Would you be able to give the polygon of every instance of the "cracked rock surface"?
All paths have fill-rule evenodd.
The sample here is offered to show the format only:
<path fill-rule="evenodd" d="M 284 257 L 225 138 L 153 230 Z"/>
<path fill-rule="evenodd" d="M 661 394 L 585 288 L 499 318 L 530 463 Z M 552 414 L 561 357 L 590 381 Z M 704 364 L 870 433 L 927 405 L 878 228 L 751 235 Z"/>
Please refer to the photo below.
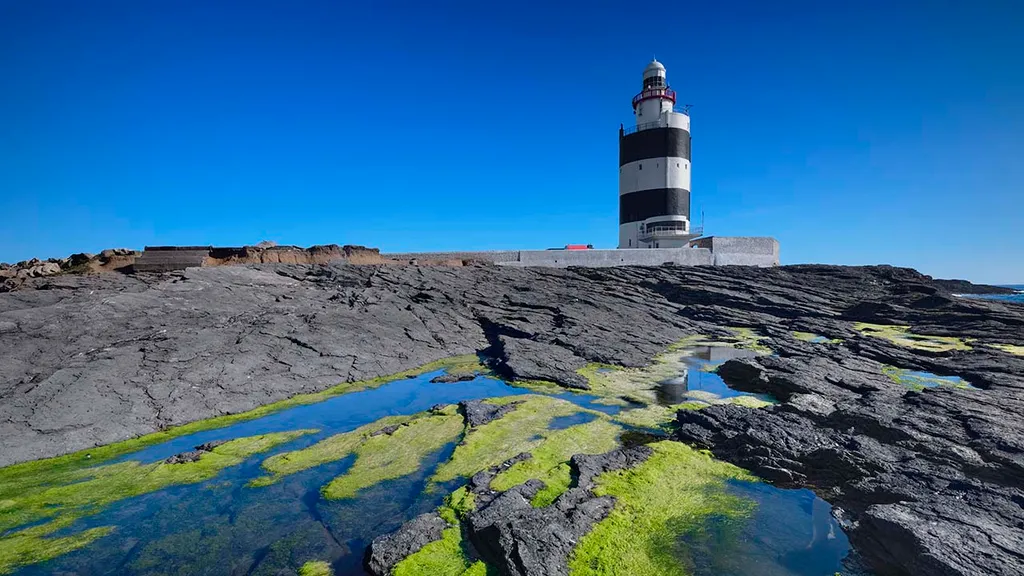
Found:
<path fill-rule="evenodd" d="M 726 326 L 752 328 L 777 355 L 731 361 L 721 368 L 724 379 L 736 388 L 774 394 L 782 404 L 757 411 L 727 404 L 679 414 L 677 439 L 703 447 L 782 486 L 808 486 L 842 510 L 852 541 L 880 575 L 1024 574 L 1024 358 L 990 345 L 1024 346 L 1024 306 L 962 299 L 951 294 L 973 291 L 967 284 L 937 281 L 907 269 L 882 267 L 791 266 L 766 269 L 735 267 L 564 269 L 331 265 L 267 265 L 203 268 L 165 275 L 62 275 L 27 279 L 20 289 L 0 295 L 0 465 L 70 452 L 213 416 L 244 411 L 303 392 L 316 392 L 338 383 L 388 375 L 453 355 L 482 352 L 502 376 L 551 380 L 571 388 L 587 385 L 574 370 L 590 362 L 642 367 L 668 345 L 687 335 L 727 336 Z M 969 349 L 934 351 L 911 349 L 853 329 L 857 322 L 910 325 L 914 333 L 971 338 Z M 964 378 L 978 389 L 943 387 L 914 392 L 882 373 L 883 364 Z M 820 345 L 793 338 L 792 331 L 810 332 L 843 341 Z"/>
<path fill-rule="evenodd" d="M 646 445 L 618 449 L 602 455 L 576 455 L 569 461 L 577 484 L 558 497 L 552 505 L 536 508 L 529 502 L 545 484 L 534 479 L 496 495 L 488 489 L 491 476 L 474 477 L 470 486 L 477 498 L 477 509 L 467 517 L 468 536 L 480 556 L 502 574 L 513 576 L 545 575 L 554 576 L 568 576 L 568 559 L 571 552 L 580 539 L 612 511 L 615 501 L 611 496 L 595 496 L 592 491 L 596 478 L 605 472 L 635 467 L 646 460 L 653 453 Z"/>

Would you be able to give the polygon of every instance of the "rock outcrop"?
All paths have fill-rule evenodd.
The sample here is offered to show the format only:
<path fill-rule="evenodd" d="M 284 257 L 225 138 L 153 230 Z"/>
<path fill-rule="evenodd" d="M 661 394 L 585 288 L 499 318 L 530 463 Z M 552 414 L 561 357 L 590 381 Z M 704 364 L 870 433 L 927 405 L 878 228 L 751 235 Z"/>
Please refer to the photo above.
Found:
<path fill-rule="evenodd" d="M 401 560 L 418 551 L 428 543 L 441 539 L 443 530 L 447 527 L 447 523 L 435 513 L 427 513 L 419 516 L 405 523 L 396 531 L 390 534 L 376 538 L 367 549 L 365 561 L 366 567 L 371 574 L 388 575 Z"/>

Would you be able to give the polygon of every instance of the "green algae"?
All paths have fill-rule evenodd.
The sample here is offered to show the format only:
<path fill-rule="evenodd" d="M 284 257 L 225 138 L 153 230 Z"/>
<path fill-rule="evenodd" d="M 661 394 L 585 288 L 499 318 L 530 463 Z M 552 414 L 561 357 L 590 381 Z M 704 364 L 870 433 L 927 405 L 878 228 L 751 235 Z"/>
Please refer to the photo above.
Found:
<path fill-rule="evenodd" d="M 562 394 L 568 391 L 573 391 L 562 386 L 554 382 L 545 380 L 516 379 L 509 382 L 513 386 L 531 391 L 540 394 L 553 395 Z M 586 392 L 581 390 L 580 392 Z"/>
<path fill-rule="evenodd" d="M 328 562 L 322 561 L 308 561 L 298 570 L 298 576 L 334 576 L 333 570 Z"/>
<path fill-rule="evenodd" d="M 467 553 L 461 523 L 475 508 L 475 495 L 463 486 L 448 495 L 442 505 L 438 507 L 438 514 L 450 525 L 442 533 L 442 539 L 427 544 L 422 548 L 399 562 L 392 571 L 392 576 L 496 576 L 497 572 L 482 561 L 473 561 Z"/>
<path fill-rule="evenodd" d="M 551 503 L 568 488 L 571 482 L 570 470 L 567 462 L 574 454 L 601 454 L 614 449 L 619 446 L 618 438 L 623 431 L 621 427 L 604 420 L 600 419 L 577 425 L 550 433 L 538 447 L 532 451 L 532 458 L 517 463 L 497 475 L 491 482 L 490 487 L 496 490 L 503 491 L 532 479 L 541 480 L 546 485 L 533 499 L 531 503 L 535 506 L 545 506 Z"/>
<path fill-rule="evenodd" d="M 14 504 L 6 504 L 0 512 L 0 532 L 42 519 L 65 513 L 93 514 L 111 503 L 127 498 L 156 491 L 170 486 L 197 483 L 214 477 L 223 469 L 240 463 L 250 456 L 270 449 L 317 430 L 297 430 L 235 439 L 203 453 L 197 461 L 178 464 L 157 463 L 143 464 L 136 461 L 128 461 L 81 470 L 65 484 L 40 486 L 13 499 Z"/>
<path fill-rule="evenodd" d="M 612 418 L 616 421 L 629 426 L 652 429 L 667 429 L 675 419 L 676 413 L 680 410 L 699 410 L 715 404 L 732 404 L 750 408 L 761 408 L 773 405 L 773 403 L 753 396 L 743 395 L 726 398 L 722 398 L 710 393 L 700 393 L 700 391 L 693 391 L 689 393 L 692 399 L 675 405 L 654 405 L 622 411 Z"/>
<path fill-rule="evenodd" d="M 465 552 L 462 533 L 460 526 L 448 527 L 443 531 L 441 540 L 428 543 L 418 551 L 410 555 L 398 563 L 392 571 L 392 576 L 484 576 L 494 573 L 481 561 L 472 561 Z"/>
<path fill-rule="evenodd" d="M 888 365 L 882 365 L 882 372 L 894 382 L 902 385 L 912 390 L 919 392 L 928 388 L 941 386 L 958 388 L 963 389 L 973 389 L 974 387 L 967 382 L 957 377 L 953 378 L 930 375 Z"/>
<path fill-rule="evenodd" d="M 197 461 L 178 464 L 159 463 L 143 464 L 136 461 L 127 461 L 64 473 L 61 477 L 62 484 L 46 484 L 5 500 L 0 513 L 0 533 L 48 518 L 56 518 L 50 522 L 20 530 L 0 539 L 0 567 L 7 566 L 7 570 L 22 564 L 39 562 L 84 546 L 108 532 L 111 528 L 98 528 L 63 538 L 47 539 L 45 535 L 69 525 L 79 518 L 95 514 L 114 502 L 163 489 L 171 486 L 198 483 L 214 477 L 224 469 L 241 463 L 248 457 L 316 431 L 312 430 L 297 430 L 235 439 L 203 453 Z"/>
<path fill-rule="evenodd" d="M 616 498 L 615 507 L 610 514 L 581 539 L 570 559 L 570 575 L 595 575 L 642 574 L 646 576 L 685 576 L 687 572 L 681 558 L 685 551 L 680 549 L 678 535 L 700 530 L 704 523 L 713 516 L 738 521 L 748 517 L 753 511 L 754 502 L 727 493 L 726 480 L 756 480 L 752 476 L 735 466 L 714 460 L 707 454 L 673 441 L 662 441 L 648 445 L 655 451 L 647 461 L 632 469 L 607 472 L 599 477 L 593 490 L 597 496 L 610 495 Z"/>
<path fill-rule="evenodd" d="M 382 481 L 396 478 L 417 472 L 425 458 L 456 439 L 463 429 L 463 418 L 457 414 L 426 415 L 410 421 L 390 434 L 381 434 L 367 438 L 355 449 L 356 461 L 346 473 L 334 479 L 321 490 L 326 499 L 340 499 L 354 497 L 358 491 Z"/>
<path fill-rule="evenodd" d="M 812 343 L 826 343 L 830 344 L 842 342 L 842 339 L 836 338 L 828 338 L 811 332 L 793 331 L 792 333 L 793 337 L 799 340 Z"/>
<path fill-rule="evenodd" d="M 716 340 L 700 335 L 689 336 L 671 345 L 663 352 L 656 356 L 651 364 L 642 368 L 630 368 L 599 363 L 590 363 L 576 372 L 587 379 L 590 390 L 580 392 L 600 396 L 599 403 L 624 405 L 633 404 L 652 405 L 657 403 L 656 383 L 677 377 L 692 370 L 691 360 L 695 347 L 728 347 L 749 349 L 761 354 L 771 353 L 771 349 L 760 342 L 766 338 L 747 328 L 728 328 L 734 334 Z M 700 369 L 707 372 L 714 371 L 714 365 L 706 364 Z"/>
<path fill-rule="evenodd" d="M 553 419 L 585 412 L 601 416 L 598 412 L 585 410 L 565 400 L 540 395 L 525 395 L 486 401 L 495 404 L 514 402 L 520 403 L 511 412 L 484 425 L 467 430 L 462 443 L 457 446 L 451 458 L 439 467 L 432 479 L 435 484 L 471 476 L 477 472 L 499 464 L 523 452 L 531 452 L 543 443 L 545 438 L 556 432 L 547 429 Z"/>
<path fill-rule="evenodd" d="M 993 348 L 997 349 L 1010 354 L 1020 356 L 1024 356 L 1024 346 L 1020 346 L 1007 344 L 990 344 L 989 346 Z"/>
<path fill-rule="evenodd" d="M 969 344 L 972 340 L 955 337 L 917 334 L 910 332 L 910 325 L 887 325 L 858 322 L 853 325 L 855 329 L 866 335 L 884 339 L 902 347 L 931 352 L 967 351 L 973 349 Z"/>
<path fill-rule="evenodd" d="M 61 456 L 26 462 L 0 468 L 0 502 L 47 484 L 62 483 L 75 480 L 78 471 L 135 451 L 176 438 L 207 430 L 225 427 L 240 422 L 258 418 L 290 408 L 317 403 L 344 394 L 378 387 L 390 381 L 440 370 L 486 371 L 476 355 L 463 355 L 444 359 L 426 364 L 417 368 L 391 375 L 353 382 L 342 383 L 317 393 L 301 394 L 242 413 L 226 415 L 198 421 L 138 437 Z"/>
<path fill-rule="evenodd" d="M 438 509 L 439 515 L 450 524 L 456 524 L 475 509 L 475 495 L 464 486 L 459 488 L 447 496 L 444 502 Z"/>
<path fill-rule="evenodd" d="M 81 548 L 110 533 L 114 527 L 97 527 L 68 536 L 52 538 L 46 536 L 68 526 L 78 518 L 70 515 L 50 522 L 22 530 L 8 537 L 0 538 L 0 574 L 9 574 L 19 567 L 46 561 Z"/>
<path fill-rule="evenodd" d="M 752 328 L 738 327 L 726 327 L 729 331 L 733 332 L 733 338 L 726 338 L 727 342 L 731 342 L 735 347 L 752 350 L 761 354 L 772 354 L 772 349 L 762 343 L 767 337 L 757 334 Z"/>
<path fill-rule="evenodd" d="M 276 482 L 283 477 L 327 463 L 343 459 L 354 452 L 371 434 L 391 425 L 399 426 L 412 420 L 416 416 L 389 416 L 359 427 L 352 431 L 331 436 L 303 449 L 277 454 L 265 460 L 260 466 L 271 475 L 253 479 L 247 484 L 251 487 L 262 487 Z"/>

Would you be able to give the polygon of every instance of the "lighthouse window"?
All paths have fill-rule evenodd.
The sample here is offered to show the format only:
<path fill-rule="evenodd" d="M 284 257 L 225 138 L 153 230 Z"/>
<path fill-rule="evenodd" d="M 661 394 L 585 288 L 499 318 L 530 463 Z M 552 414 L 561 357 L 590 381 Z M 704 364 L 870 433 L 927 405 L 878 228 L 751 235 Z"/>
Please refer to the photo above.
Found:
<path fill-rule="evenodd" d="M 639 170 L 642 170 L 642 164 L 639 164 L 638 167 Z"/>

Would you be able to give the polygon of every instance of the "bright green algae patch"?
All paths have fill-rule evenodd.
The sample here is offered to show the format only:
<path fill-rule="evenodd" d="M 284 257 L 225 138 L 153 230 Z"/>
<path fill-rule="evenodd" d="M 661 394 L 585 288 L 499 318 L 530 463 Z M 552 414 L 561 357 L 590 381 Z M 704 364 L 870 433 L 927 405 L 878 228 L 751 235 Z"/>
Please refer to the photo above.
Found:
<path fill-rule="evenodd" d="M 457 446 L 451 459 L 441 465 L 433 476 L 432 481 L 438 483 L 450 481 L 462 477 L 469 477 L 477 472 L 499 464 L 523 452 L 531 452 L 542 444 L 546 438 L 559 431 L 548 430 L 551 421 L 557 417 L 568 416 L 584 412 L 601 416 L 598 412 L 585 410 L 565 400 L 537 395 L 527 395 L 486 400 L 495 404 L 519 403 L 513 410 L 502 417 L 481 426 L 467 430 L 462 443 Z"/>
<path fill-rule="evenodd" d="M 275 455 L 262 462 L 262 468 L 272 474 L 252 480 L 248 485 L 256 487 L 269 485 L 288 475 L 356 454 L 356 461 L 350 469 L 322 489 L 324 496 L 331 499 L 350 498 L 358 491 L 384 480 L 396 478 L 415 472 L 425 457 L 456 439 L 463 429 L 463 418 L 458 414 L 455 406 L 451 405 L 436 413 L 422 413 L 409 416 L 389 416 L 347 432 L 329 437 L 304 449 Z M 383 431 L 390 426 L 395 428 L 390 434 Z"/>
<path fill-rule="evenodd" d="M 248 457 L 316 431 L 312 430 L 297 430 L 235 439 L 203 453 L 197 461 L 178 464 L 158 463 L 147 464 L 131 461 L 65 472 L 59 476 L 60 485 L 53 482 L 37 486 L 11 498 L 6 498 L 0 510 L 0 532 L 56 516 L 53 521 L 19 531 L 0 539 L 0 573 L 5 573 L 20 565 L 40 562 L 81 547 L 106 533 L 110 528 L 98 528 L 68 537 L 49 539 L 45 536 L 72 523 L 76 519 L 97 513 L 111 503 L 176 485 L 199 483 L 214 477 L 225 468 L 239 464 Z"/>
<path fill-rule="evenodd" d="M 391 425 L 400 425 L 411 421 L 414 416 L 389 416 L 359 427 L 352 431 L 328 437 L 304 449 L 277 454 L 265 460 L 260 466 L 272 475 L 251 480 L 248 486 L 255 487 L 269 485 L 288 475 L 292 474 L 330 462 L 340 460 L 351 454 L 355 449 L 373 433 Z"/>
<path fill-rule="evenodd" d="M 439 514 L 450 526 L 443 531 L 441 540 L 429 543 L 397 564 L 392 572 L 392 576 L 486 576 L 494 573 L 483 561 L 472 561 L 465 552 L 462 531 L 460 521 L 475 508 L 475 496 L 463 486 L 448 496 L 438 510 Z"/>
<path fill-rule="evenodd" d="M 475 510 L 475 495 L 464 486 L 453 492 L 447 496 L 443 505 L 438 508 L 439 515 L 450 524 L 456 524 L 468 514 Z"/>
<path fill-rule="evenodd" d="M 761 408 L 773 405 L 773 403 L 753 396 L 744 395 L 727 398 L 717 398 L 713 394 L 701 395 L 691 391 L 692 400 L 673 405 L 654 405 L 622 411 L 613 417 L 615 421 L 629 426 L 654 429 L 663 429 L 668 428 L 675 418 L 676 413 L 680 410 L 699 410 L 715 404 L 731 404 L 751 408 Z"/>
<path fill-rule="evenodd" d="M 546 437 L 541 445 L 534 450 L 531 458 L 517 463 L 497 475 L 490 484 L 491 489 L 503 491 L 532 479 L 542 480 L 546 486 L 534 498 L 531 503 L 535 506 L 547 506 L 569 487 L 571 480 L 570 470 L 567 462 L 574 454 L 600 454 L 618 448 L 618 437 L 623 431 L 621 427 L 600 419 L 590 422 L 555 431 Z"/>
<path fill-rule="evenodd" d="M 42 562 L 79 549 L 110 532 L 113 527 L 97 527 L 69 536 L 53 538 L 47 538 L 48 535 L 71 524 L 78 518 L 69 516 L 64 519 L 55 520 L 48 523 L 23 530 L 0 540 L 0 574 L 10 574 L 16 567 Z"/>
<path fill-rule="evenodd" d="M 482 561 L 471 561 L 463 550 L 463 538 L 459 525 L 445 529 L 442 533 L 442 539 L 427 544 L 422 548 L 399 562 L 392 571 L 392 576 L 485 576 L 491 573 Z"/>
<path fill-rule="evenodd" d="M 680 534 L 700 531 L 710 517 L 739 520 L 749 517 L 753 510 L 754 502 L 727 493 L 725 481 L 730 480 L 757 480 L 739 468 L 713 459 L 708 455 L 672 441 L 664 441 L 648 445 L 655 451 L 647 461 L 632 469 L 609 472 L 598 477 L 594 491 L 596 495 L 612 495 L 617 501 L 610 514 L 581 539 L 570 559 L 570 575 L 593 576 L 628 574 L 642 574 L 646 576 L 687 576 L 683 551 L 678 543 Z"/>
<path fill-rule="evenodd" d="M 329 499 L 353 498 L 359 490 L 385 480 L 396 478 L 414 473 L 419 469 L 424 458 L 456 439 L 463 429 L 463 418 L 457 414 L 446 415 L 433 415 L 421 417 L 401 426 L 391 434 L 382 434 L 367 438 L 355 451 L 357 458 L 353 466 L 343 475 L 338 477 L 323 488 L 322 494 Z"/>
<path fill-rule="evenodd" d="M 324 561 L 311 561 L 306 563 L 298 570 L 298 576 L 334 576 L 334 573 L 329 563 Z"/>
<path fill-rule="evenodd" d="M 62 483 L 77 479 L 76 472 L 128 453 L 176 438 L 207 430 L 225 427 L 243 421 L 251 420 L 293 407 L 318 403 L 343 394 L 375 388 L 394 380 L 444 369 L 464 373 L 485 373 L 485 369 L 476 355 L 465 355 L 435 361 L 414 369 L 387 376 L 354 382 L 343 383 L 317 393 L 301 394 L 242 413 L 216 417 L 191 423 L 132 439 L 56 457 L 17 464 L 0 469 L 0 502 L 22 494 L 26 490 L 35 490 L 47 484 Z"/>
<path fill-rule="evenodd" d="M 903 347 L 932 352 L 946 352 L 956 350 L 966 351 L 972 349 L 967 340 L 955 337 L 917 334 L 910 332 L 910 326 L 904 325 L 887 325 L 858 322 L 854 324 L 854 328 L 864 334 L 884 339 Z"/>

